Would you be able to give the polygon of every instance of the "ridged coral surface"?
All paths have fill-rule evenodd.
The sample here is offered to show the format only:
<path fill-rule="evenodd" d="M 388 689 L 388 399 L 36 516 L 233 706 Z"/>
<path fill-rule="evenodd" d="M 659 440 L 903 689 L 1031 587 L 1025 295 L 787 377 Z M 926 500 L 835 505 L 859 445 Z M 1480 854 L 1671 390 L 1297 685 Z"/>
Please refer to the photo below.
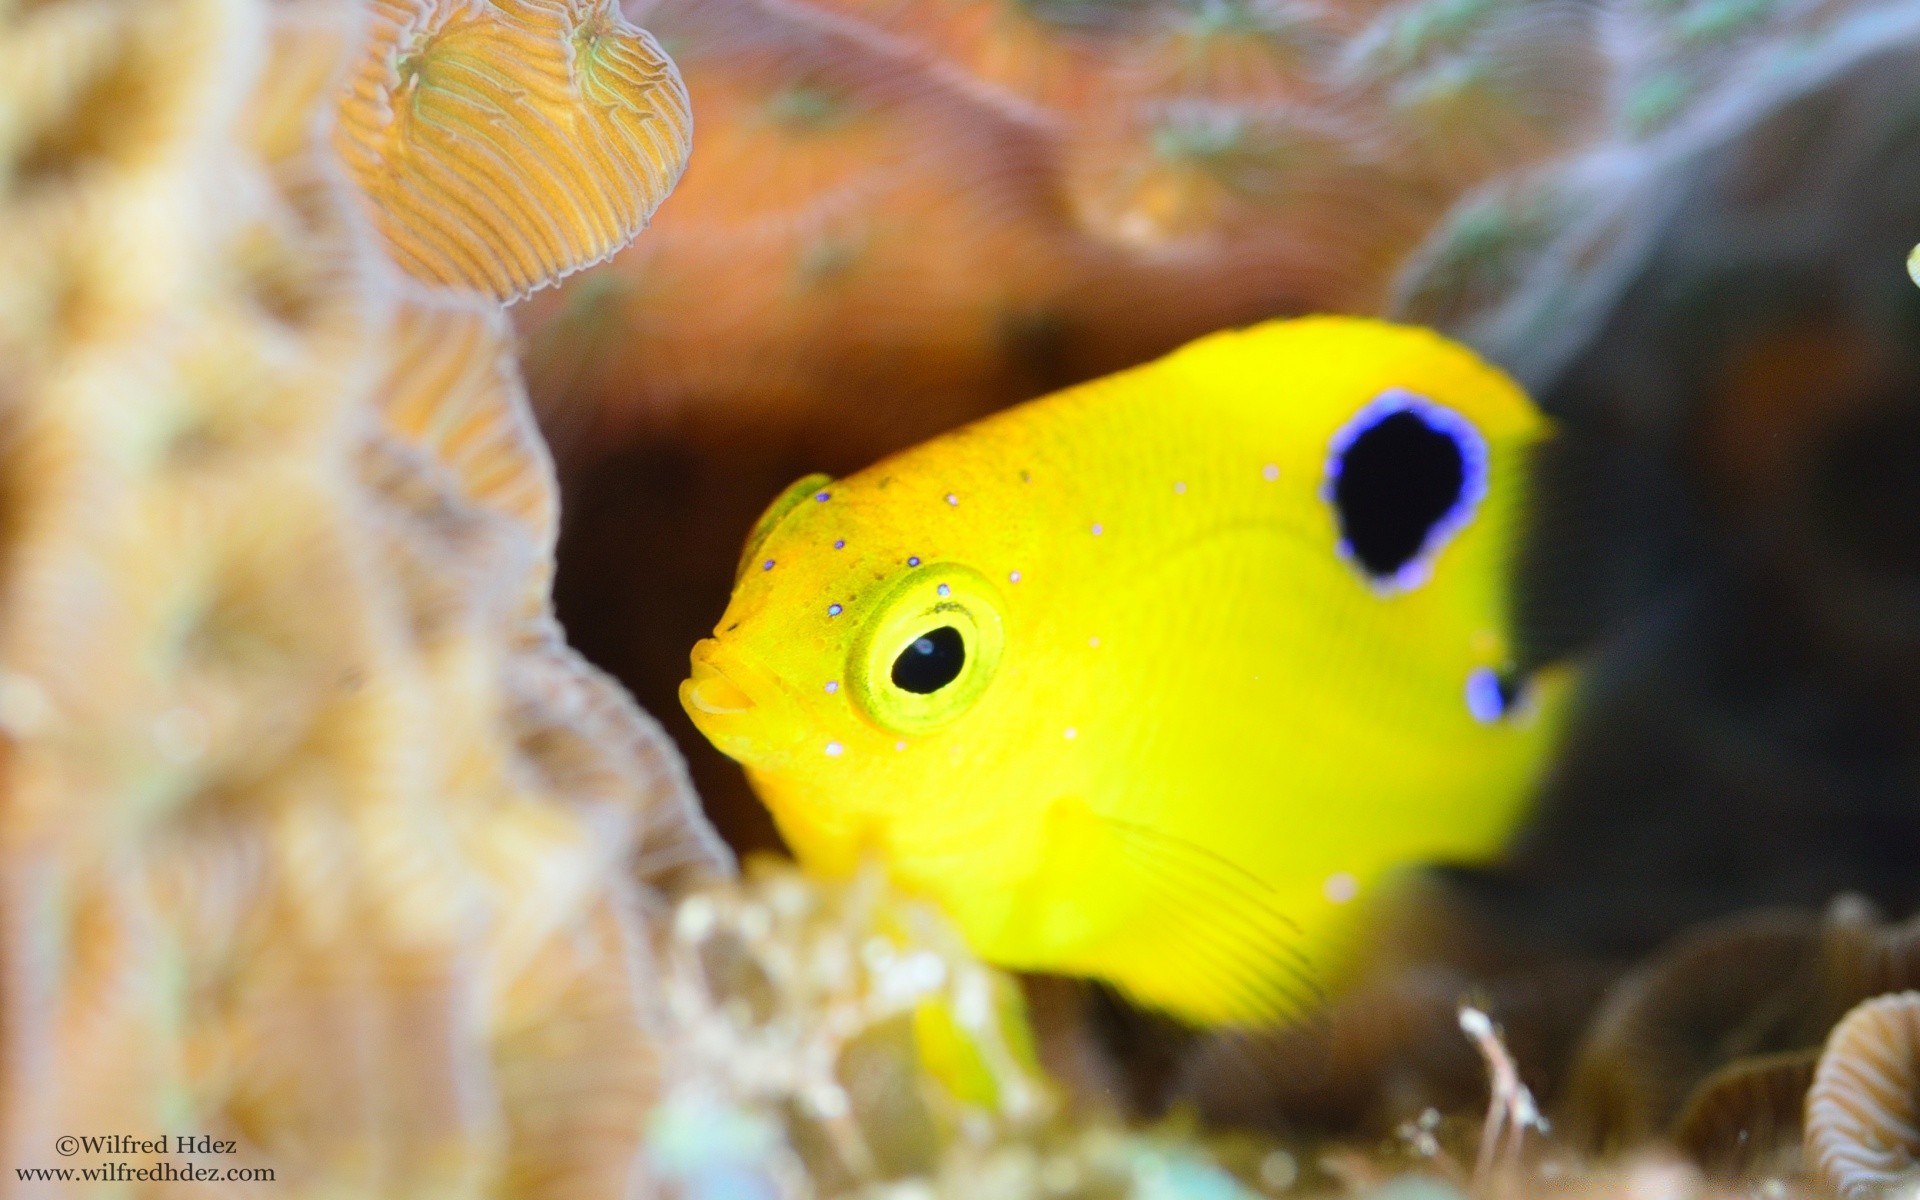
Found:
<path fill-rule="evenodd" d="M 1823 1182 L 1846 1200 L 1859 1200 L 1911 1190 L 1920 1177 L 1920 993 L 1902 992 L 1863 1002 L 1836 1026 L 1829 1038 L 1807 1099 L 1806 1136 L 1808 1156 Z"/>
<path fill-rule="evenodd" d="M 361 42 L 356 8 L 222 0 L 54 0 L 0 9 L 0 472 L 6 495 L 0 578 L 0 998 L 9 1044 L 0 1090 L 7 1168 L 102 1165 L 54 1156 L 57 1136 L 122 1131 L 232 1139 L 235 1150 L 194 1166 L 269 1172 L 277 1194 L 616 1195 L 634 1182 L 642 1116 L 659 1088 L 649 961 L 639 927 L 646 895 L 724 866 L 670 747 L 625 695 L 567 650 L 546 610 L 555 495 L 497 309 L 417 291 L 382 260 L 325 139 L 343 52 Z"/>
<path fill-rule="evenodd" d="M 692 126 L 687 98 L 676 71 L 650 35 L 626 22 L 614 0 L 376 0 L 370 6 L 371 30 L 341 102 L 337 144 L 358 183 L 372 199 L 374 216 L 398 263 L 430 283 L 474 288 L 501 299 L 515 297 L 607 256 L 632 240 L 673 186 L 686 162 Z"/>

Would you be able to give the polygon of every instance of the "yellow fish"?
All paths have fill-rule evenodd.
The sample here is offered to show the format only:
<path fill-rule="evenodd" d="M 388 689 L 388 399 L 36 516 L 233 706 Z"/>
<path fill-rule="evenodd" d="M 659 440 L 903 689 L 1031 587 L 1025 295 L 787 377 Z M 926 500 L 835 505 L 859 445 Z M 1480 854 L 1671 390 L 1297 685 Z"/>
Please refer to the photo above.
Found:
<path fill-rule="evenodd" d="M 1254 1023 L 1306 1013 L 1355 969 L 1369 900 L 1408 864 L 1488 860 L 1523 818 L 1565 688 L 1555 672 L 1517 677 L 1510 597 L 1531 449 L 1550 434 L 1545 420 L 1506 376 L 1435 333 L 1368 320 L 1320 317 L 1212 335 L 1152 363 L 1008 410 L 835 481 L 810 476 L 776 499 L 752 533 L 716 636 L 698 643 L 680 697 L 700 730 L 744 767 L 803 866 L 839 875 L 876 856 L 899 884 L 942 905 L 982 957 L 1005 966 L 1100 978 L 1139 1002 L 1199 1023 Z"/>

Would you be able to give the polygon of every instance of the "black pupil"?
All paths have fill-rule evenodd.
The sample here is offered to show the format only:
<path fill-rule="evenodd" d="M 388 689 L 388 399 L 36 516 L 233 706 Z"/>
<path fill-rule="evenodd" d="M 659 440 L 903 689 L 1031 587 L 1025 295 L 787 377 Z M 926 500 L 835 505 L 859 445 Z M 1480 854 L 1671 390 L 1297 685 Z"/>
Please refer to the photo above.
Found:
<path fill-rule="evenodd" d="M 958 677 L 965 663 L 965 644 L 960 632 L 948 625 L 927 632 L 900 652 L 892 668 L 891 676 L 895 685 L 906 691 L 918 694 L 930 694 L 944 687 Z"/>
<path fill-rule="evenodd" d="M 1399 410 L 1359 433 L 1342 455 L 1335 480 L 1334 499 L 1343 538 L 1365 571 L 1376 578 L 1391 578 L 1419 554 L 1434 526 L 1456 506 L 1465 480 L 1465 464 L 1460 447 L 1451 435 L 1436 429 L 1411 410 Z"/>

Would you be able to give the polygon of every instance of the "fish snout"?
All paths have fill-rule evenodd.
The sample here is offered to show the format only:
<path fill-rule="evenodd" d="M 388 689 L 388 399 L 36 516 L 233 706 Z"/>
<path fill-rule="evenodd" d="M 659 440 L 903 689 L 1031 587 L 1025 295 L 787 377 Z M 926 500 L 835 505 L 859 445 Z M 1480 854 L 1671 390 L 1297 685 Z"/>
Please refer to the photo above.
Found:
<path fill-rule="evenodd" d="M 757 706 L 754 698 L 730 679 L 711 659 L 719 644 L 712 639 L 704 639 L 697 643 L 692 653 L 690 677 L 681 684 L 680 695 L 683 704 L 691 713 L 722 717 L 750 711 Z"/>
<path fill-rule="evenodd" d="M 698 729 L 723 753 L 741 762 L 764 762 L 797 741 L 802 732 L 802 718 L 778 680 L 759 670 L 721 642 L 710 637 L 695 644 L 690 657 L 690 675 L 679 687 L 679 699 Z"/>

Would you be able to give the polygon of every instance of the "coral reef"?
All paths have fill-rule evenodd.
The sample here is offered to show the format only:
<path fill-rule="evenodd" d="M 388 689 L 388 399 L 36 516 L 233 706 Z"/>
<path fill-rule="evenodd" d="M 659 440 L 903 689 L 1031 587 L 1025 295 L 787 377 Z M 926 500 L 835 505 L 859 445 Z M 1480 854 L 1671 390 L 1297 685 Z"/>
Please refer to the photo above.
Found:
<path fill-rule="evenodd" d="M 685 152 L 685 106 L 664 55 L 610 6 L 483 3 L 435 9 L 258 0 L 47 0 L 0 7 L 0 564 L 0 1009 L 8 1037 L 0 1094 L 6 1168 L 53 1167 L 59 1135 L 121 1129 L 232 1138 L 223 1161 L 299 1194 L 1236 1200 L 1254 1195 L 1672 1197 L 1741 1195 L 1655 1149 L 1597 1161 L 1519 1102 L 1584 1018 L 1605 972 L 1432 944 L 1413 973 L 1383 975 L 1318 1030 L 1175 1047 L 1170 1095 L 1265 1131 L 1204 1132 L 1185 1115 L 1137 1128 L 1084 1015 L 977 963 L 935 914 L 867 879 L 829 888 L 772 865 L 735 879 L 670 744 L 621 689 L 569 649 L 552 614 L 557 488 L 497 299 L 537 288 L 621 245 L 671 186 Z M 545 373 L 584 343 L 540 341 L 540 320 L 609 303 L 619 350 L 642 348 L 661 411 L 764 384 L 780 420 L 806 420 L 909 378 L 952 388 L 907 415 L 872 413 L 851 454 L 1245 305 L 1336 295 L 1240 283 L 1195 300 L 1222 256 L 1299 284 L 1317 270 L 1270 251 L 1267 203 L 1317 231 L 1339 207 L 1273 172 L 1275 161 L 1372 176 L 1421 201 L 1326 277 L 1381 299 L 1433 220 L 1523 166 L 1575 162 L 1600 99 L 1506 71 L 1512 56 L 1576 64 L 1591 47 L 1480 6 L 1296 14 L 1274 7 L 1048 4 L 979 6 L 734 0 L 657 10 L 715 116 L 714 169 L 628 258 L 557 293 L 529 318 Z M 1914 930 L 1844 904 L 1822 918 L 1765 913 L 1675 944 L 1610 990 L 1553 1113 L 1601 1144 L 1677 1143 L 1708 1169 L 1784 1197 L 1863 1187 L 1857 1169 L 1901 1168 L 1911 997 L 1855 1002 L 1915 983 Z M 1681 157 L 1789 30 L 1809 34 L 1792 88 L 1901 30 L 1894 9 L 1735 11 L 1683 5 L 1637 16 L 1631 137 Z M 1394 162 L 1328 163 L 1298 63 L 1341 61 Z M 1473 1026 L 1495 1072 L 1495 1123 L 1474 1120 L 1488 1082 L 1457 1022 L 1461 997 L 1484 987 L 1513 1039 Z M 454 198 L 533 204 L 553 179 L 583 202 L 577 225 L 538 229 Z M 1446 293 L 1498 329 L 1526 288 Z M 1370 1136 L 1346 1143 L 1282 1120 L 1315 1105 Z M 1489 136 L 1458 162 L 1432 149 L 1465 114 Z M 763 286 L 809 253 L 806 291 Z M 79 1189 L 179 1194 L 197 1186 L 145 1181 Z M 472 153 L 479 129 L 515 139 L 508 157 Z M 1085 312 L 1125 331 L 1073 343 Z M 753 470 L 778 471 L 792 449 L 762 449 Z"/>
<path fill-rule="evenodd" d="M 0 618 L 5 913 L 0 982 L 10 1046 L 0 1103 L 10 1168 L 53 1165 L 56 1135 L 128 1130 L 215 1135 L 238 1146 L 223 1162 L 298 1193 L 607 1195 L 630 1185 L 643 1114 L 660 1087 L 641 916 L 648 889 L 682 887 L 727 865 L 697 812 L 675 752 L 625 695 L 566 648 L 548 612 L 555 487 L 495 307 L 421 292 L 388 269 L 326 142 L 341 57 L 360 40 L 356 9 L 340 5 L 53 0 L 0 11 L 0 263 L 0 367 L 7 502 Z"/>
<path fill-rule="evenodd" d="M 802 403 L 838 431 L 898 443 L 896 385 L 978 412 L 1044 385 L 1133 363 L 1219 325 L 1305 308 L 1390 313 L 1459 331 L 1535 379 L 1578 348 L 1657 230 L 1678 176 L 1701 154 L 1859 59 L 1920 38 L 1920 14 L 1898 1 L 1826 6 L 1422 1 L 1309 5 L 1269 0 L 1152 0 L 1116 4 L 970 0 L 665 0 L 647 6 L 647 22 L 673 46 L 702 115 L 702 153 L 657 232 L 597 274 L 595 284 L 525 311 L 534 339 L 585 351 L 535 374 L 546 403 L 592 406 L 615 427 L 785 419 Z M 713 359 L 771 366 L 714 376 Z M 885 373 L 865 358 L 911 363 L 912 373 Z"/>

